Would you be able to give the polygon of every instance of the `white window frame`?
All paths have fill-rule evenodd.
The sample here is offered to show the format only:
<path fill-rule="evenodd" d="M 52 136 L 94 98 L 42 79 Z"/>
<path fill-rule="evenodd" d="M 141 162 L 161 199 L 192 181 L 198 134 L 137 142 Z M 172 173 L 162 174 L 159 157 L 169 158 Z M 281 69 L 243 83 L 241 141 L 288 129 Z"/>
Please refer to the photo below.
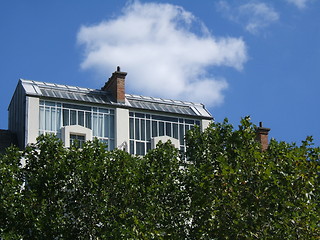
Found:
<path fill-rule="evenodd" d="M 85 141 L 93 140 L 92 139 L 92 130 L 88 128 L 78 125 L 68 125 L 70 126 L 65 126 L 61 128 L 62 137 L 62 141 L 64 142 L 65 147 L 70 147 L 70 134 L 77 135 L 81 135 L 85 136 Z"/>

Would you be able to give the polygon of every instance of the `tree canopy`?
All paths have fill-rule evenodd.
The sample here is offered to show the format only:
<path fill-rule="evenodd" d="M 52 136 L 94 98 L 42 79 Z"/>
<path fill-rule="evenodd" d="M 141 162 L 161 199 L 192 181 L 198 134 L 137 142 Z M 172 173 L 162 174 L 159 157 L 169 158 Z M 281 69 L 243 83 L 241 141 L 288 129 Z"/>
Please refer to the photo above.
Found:
<path fill-rule="evenodd" d="M 13 147 L 8 148 L 5 154 L 0 156 L 0 236 L 5 239 L 282 239 L 318 239 L 320 235 L 319 189 L 320 149 L 312 146 L 312 139 L 309 137 L 299 145 L 271 140 L 268 149 L 264 152 L 256 138 L 256 128 L 247 118 L 243 118 L 237 130 L 226 120 L 221 123 L 213 123 L 203 133 L 196 127 L 187 133 L 186 138 L 187 151 L 182 155 L 170 142 L 159 144 L 145 156 L 133 156 L 122 150 L 105 151 L 106 146 L 97 140 L 86 142 L 81 150 L 75 146 L 64 148 L 60 140 L 51 135 L 40 136 L 35 144 L 29 145 L 23 152 Z"/>

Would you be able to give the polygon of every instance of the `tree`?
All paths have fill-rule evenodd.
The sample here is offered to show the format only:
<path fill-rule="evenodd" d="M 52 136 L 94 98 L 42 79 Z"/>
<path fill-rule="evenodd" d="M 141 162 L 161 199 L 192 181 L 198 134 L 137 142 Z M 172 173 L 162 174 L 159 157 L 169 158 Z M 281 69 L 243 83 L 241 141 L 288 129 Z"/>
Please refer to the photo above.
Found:
<path fill-rule="evenodd" d="M 131 193 L 131 182 L 134 178 L 130 175 L 134 172 L 135 157 L 118 150 L 111 152 L 106 151 L 106 146 L 97 140 L 85 144 L 81 150 L 75 145 L 68 149 L 63 147 L 62 142 L 51 135 L 38 137 L 37 143 L 29 146 L 21 153 L 16 149 L 9 149 L 8 153 L 1 158 L 1 171 L 8 171 L 1 182 L 1 191 L 5 194 L 1 194 L 1 210 L 4 212 L 0 227 L 3 237 L 18 236 L 24 239 L 118 239 L 125 238 L 125 231 L 126 211 L 128 211 L 128 200 L 132 198 Z M 17 196 L 14 205 L 2 205 L 13 198 L 12 196 Z M 20 160 L 25 158 L 25 166 L 21 166 Z"/>
<path fill-rule="evenodd" d="M 215 123 L 202 133 L 197 129 L 189 132 L 187 138 L 187 157 L 190 164 L 186 186 L 191 199 L 190 212 L 192 219 L 190 226 L 191 239 L 315 239 L 320 236 L 319 223 L 319 148 L 311 148 L 311 138 L 307 138 L 300 146 L 272 140 L 267 151 L 262 151 L 259 143 L 255 141 L 255 128 L 246 117 L 241 122 L 238 130 L 234 130 L 227 120 L 222 123 Z"/>
<path fill-rule="evenodd" d="M 316 239 L 320 236 L 319 191 L 320 149 L 312 146 L 312 138 L 307 138 L 300 146 L 272 140 L 267 151 L 262 151 L 260 145 L 256 140 L 255 126 L 245 117 L 237 130 L 226 120 L 221 123 L 214 123 L 203 132 L 197 127 L 187 133 L 186 139 L 187 151 L 182 157 L 170 142 L 158 144 L 156 149 L 149 151 L 146 156 L 133 156 L 121 150 L 106 151 L 106 146 L 96 139 L 85 143 L 81 150 L 75 146 L 64 148 L 60 140 L 51 135 L 40 136 L 35 144 L 30 145 L 23 152 L 11 147 L 0 158 L 0 236 L 5 239 L 281 239 Z"/>
<path fill-rule="evenodd" d="M 15 221 L 21 217 L 19 210 L 21 206 L 21 189 L 23 185 L 22 170 L 20 162 L 22 155 L 17 148 L 13 147 L 9 147 L 7 150 L 5 155 L 0 155 L 0 236 L 7 236 L 7 239 L 19 239 L 19 235 L 16 234 L 17 230 L 15 223 Z"/>
<path fill-rule="evenodd" d="M 159 142 L 156 149 L 149 151 L 147 155 L 141 159 L 141 164 L 139 167 L 138 187 L 140 195 L 137 199 L 136 209 L 138 210 L 138 215 L 140 230 L 144 239 L 185 239 L 187 235 L 186 228 L 186 221 L 188 216 L 186 212 L 188 201 L 188 197 L 184 188 L 184 170 L 182 167 L 183 162 L 179 155 L 178 151 L 169 140 L 165 143 Z"/>

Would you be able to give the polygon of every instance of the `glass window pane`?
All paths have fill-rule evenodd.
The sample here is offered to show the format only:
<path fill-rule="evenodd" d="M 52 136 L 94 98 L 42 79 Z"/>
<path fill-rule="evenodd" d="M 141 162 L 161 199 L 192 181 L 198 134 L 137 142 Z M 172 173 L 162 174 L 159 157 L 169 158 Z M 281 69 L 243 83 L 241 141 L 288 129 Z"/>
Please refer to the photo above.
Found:
<path fill-rule="evenodd" d="M 130 139 L 134 139 L 134 120 L 135 119 L 131 118 L 129 120 L 129 127 L 130 135 Z"/>
<path fill-rule="evenodd" d="M 93 118 L 92 128 L 93 132 L 93 136 L 97 136 L 98 134 L 98 120 L 97 120 L 98 118 L 96 113 L 94 113 L 93 116 L 92 120 Z"/>
<path fill-rule="evenodd" d="M 45 126 L 45 112 L 44 107 L 41 106 L 40 109 L 39 122 L 39 126 L 40 130 L 44 130 Z"/>
<path fill-rule="evenodd" d="M 185 123 L 189 124 L 194 125 L 194 120 L 186 119 L 185 118 Z"/>
<path fill-rule="evenodd" d="M 45 109 L 45 130 L 50 130 L 50 110 L 47 106 Z"/>
<path fill-rule="evenodd" d="M 164 122 L 159 122 L 159 136 L 164 136 Z"/>
<path fill-rule="evenodd" d="M 62 135 L 61 137 L 61 130 L 58 130 L 56 134 L 56 137 L 60 139 L 61 139 Z"/>
<path fill-rule="evenodd" d="M 146 140 L 148 140 L 148 142 L 151 138 L 151 133 L 150 122 L 148 119 L 146 122 Z"/>
<path fill-rule="evenodd" d="M 104 113 L 109 113 L 109 110 L 108 109 L 100 108 L 99 107 L 99 112 Z"/>
<path fill-rule="evenodd" d="M 157 122 L 156 121 L 152 121 L 152 137 L 154 137 L 158 136 Z"/>
<path fill-rule="evenodd" d="M 76 111 L 74 110 L 70 110 L 70 125 L 76 125 L 77 124 L 76 117 Z"/>
<path fill-rule="evenodd" d="M 91 118 L 91 113 L 90 112 L 86 112 L 85 114 L 86 118 L 85 120 L 86 120 L 85 126 L 90 129 L 92 129 Z"/>
<path fill-rule="evenodd" d="M 55 106 L 55 102 L 47 101 L 45 103 L 46 106 L 50 106 L 54 107 Z"/>
<path fill-rule="evenodd" d="M 108 147 L 104 149 L 107 149 L 109 148 L 109 144 L 108 139 L 99 139 L 99 141 L 105 144 L 105 146 L 106 146 Z"/>
<path fill-rule="evenodd" d="M 114 138 L 115 134 L 115 126 L 114 119 L 114 115 L 109 115 L 110 123 L 109 127 L 109 131 L 110 135 L 109 133 L 110 138 Z"/>
<path fill-rule="evenodd" d="M 81 135 L 77 135 L 77 139 L 83 141 L 85 141 L 85 136 Z"/>
<path fill-rule="evenodd" d="M 85 136 L 81 135 L 78 135 L 70 134 L 70 146 L 76 144 L 76 147 L 82 148 L 85 141 Z"/>
<path fill-rule="evenodd" d="M 109 137 L 109 128 L 110 130 L 109 121 L 110 123 L 109 115 L 106 115 L 105 113 L 104 118 L 104 137 Z"/>
<path fill-rule="evenodd" d="M 134 154 L 134 141 L 130 141 L 130 154 Z"/>
<path fill-rule="evenodd" d="M 178 124 L 174 123 L 173 126 L 173 138 L 179 139 L 178 138 Z"/>
<path fill-rule="evenodd" d="M 171 123 L 168 123 L 167 121 L 166 126 L 166 136 L 170 136 L 171 137 L 172 136 L 171 131 Z"/>
<path fill-rule="evenodd" d="M 180 124 L 179 127 L 179 131 L 180 129 L 179 135 L 180 145 L 184 145 L 184 128 L 183 124 Z"/>
<path fill-rule="evenodd" d="M 145 149 L 145 144 L 143 141 L 141 144 L 141 155 L 145 155 L 146 154 Z"/>
<path fill-rule="evenodd" d="M 135 113 L 135 116 L 139 118 L 145 118 L 145 114 L 139 113 Z"/>
<path fill-rule="evenodd" d="M 68 109 L 64 109 L 63 112 L 63 126 L 68 126 L 69 124 L 69 110 Z"/>
<path fill-rule="evenodd" d="M 143 119 L 141 119 L 141 140 L 145 140 L 145 120 Z"/>
<path fill-rule="evenodd" d="M 185 125 L 185 135 L 187 132 L 188 131 L 190 130 L 190 126 L 189 125 Z"/>
<path fill-rule="evenodd" d="M 164 121 L 177 122 L 178 122 L 178 119 L 176 118 L 165 116 L 152 115 L 152 118 L 156 120 Z"/>
<path fill-rule="evenodd" d="M 68 104 L 64 103 L 63 106 L 64 108 L 73 109 L 77 109 L 85 111 L 91 111 L 91 107 L 84 106 L 72 104 Z"/>
<path fill-rule="evenodd" d="M 109 142 L 109 147 L 108 145 L 109 150 L 111 150 L 115 149 L 115 144 L 113 139 L 110 139 Z"/>
<path fill-rule="evenodd" d="M 84 126 L 84 112 L 82 111 L 78 111 L 78 125 Z"/>
<path fill-rule="evenodd" d="M 56 110 L 55 108 L 51 108 L 51 122 L 50 126 L 51 124 L 50 129 L 52 131 L 56 131 L 55 126 L 56 128 Z"/>
<path fill-rule="evenodd" d="M 151 151 L 151 143 L 149 142 L 147 142 L 147 153 L 150 149 Z"/>
<path fill-rule="evenodd" d="M 56 131 L 60 131 L 61 127 L 61 110 L 59 107 L 57 110 L 56 125 Z"/>
<path fill-rule="evenodd" d="M 98 136 L 101 137 L 103 136 L 103 115 L 101 114 L 97 115 L 99 116 L 98 123 Z"/>
<path fill-rule="evenodd" d="M 143 142 L 136 142 L 136 154 L 139 155 L 145 155 L 145 143 Z"/>
<path fill-rule="evenodd" d="M 141 143 L 141 155 L 145 155 L 145 143 L 143 143 L 145 142 Z"/>
<path fill-rule="evenodd" d="M 136 140 L 140 140 L 140 136 L 139 131 L 140 133 L 139 119 L 135 119 L 135 138 Z"/>

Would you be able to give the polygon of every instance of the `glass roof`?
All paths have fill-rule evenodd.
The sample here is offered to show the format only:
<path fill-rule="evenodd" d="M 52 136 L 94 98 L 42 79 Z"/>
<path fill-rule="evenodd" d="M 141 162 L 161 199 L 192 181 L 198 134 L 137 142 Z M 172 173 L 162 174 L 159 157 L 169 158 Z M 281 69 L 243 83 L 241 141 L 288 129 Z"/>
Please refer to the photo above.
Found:
<path fill-rule="evenodd" d="M 42 95 L 42 96 L 56 98 L 72 100 L 87 102 L 95 103 L 110 104 L 112 103 L 110 96 L 107 94 L 97 94 L 90 92 L 84 93 L 86 92 L 78 92 L 64 91 L 56 89 L 47 89 L 39 87 L 41 91 Z"/>
<path fill-rule="evenodd" d="M 142 109 L 146 110 L 179 114 L 203 117 L 212 119 L 211 115 L 205 108 L 203 104 L 159 98 L 141 96 L 139 95 L 126 94 L 126 100 L 124 104 L 117 103 L 113 101 L 110 92 L 99 90 L 64 85 L 27 80 L 20 79 L 22 87 L 23 87 L 27 95 L 41 96 L 45 97 L 92 103 L 113 105 L 118 106 L 120 105 L 124 107 Z"/>
<path fill-rule="evenodd" d="M 173 105 L 155 102 L 140 101 L 128 99 L 129 102 L 132 107 L 143 109 L 152 110 L 157 111 L 174 113 L 178 114 L 193 115 L 197 116 L 197 114 L 188 106 Z"/>

